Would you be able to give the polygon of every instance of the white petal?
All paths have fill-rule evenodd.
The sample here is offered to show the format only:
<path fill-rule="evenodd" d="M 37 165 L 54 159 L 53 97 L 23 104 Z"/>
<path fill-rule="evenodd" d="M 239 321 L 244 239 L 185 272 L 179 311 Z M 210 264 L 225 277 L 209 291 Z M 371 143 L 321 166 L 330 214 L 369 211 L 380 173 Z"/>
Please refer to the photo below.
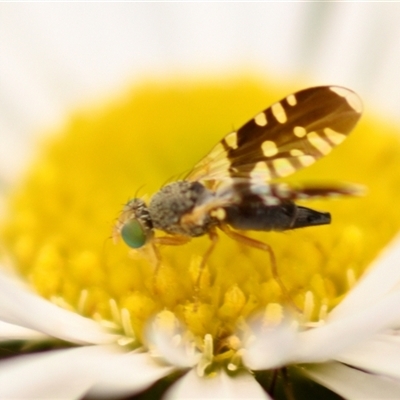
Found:
<path fill-rule="evenodd" d="M 347 318 L 338 319 L 328 323 L 324 326 L 299 333 L 299 340 L 292 361 L 300 363 L 307 362 L 321 362 L 333 359 L 340 353 L 384 330 L 392 326 L 396 320 L 400 317 L 400 291 L 387 296 L 379 302 L 356 314 Z"/>
<path fill-rule="evenodd" d="M 372 375 L 349 367 L 338 363 L 329 363 L 327 364 L 308 366 L 304 367 L 303 372 L 317 382 L 349 400 L 353 399 L 374 400 L 391 400 L 400 398 L 400 382 L 376 375 Z"/>
<path fill-rule="evenodd" d="M 49 337 L 45 335 L 36 331 L 19 326 L 0 321 L 0 341 L 23 340 L 43 340 Z"/>
<path fill-rule="evenodd" d="M 392 242 L 382 253 L 369 268 L 369 269 L 353 289 L 349 293 L 346 297 L 330 314 L 330 320 L 340 318 L 344 316 L 350 315 L 356 312 L 372 305 L 378 300 L 395 288 L 400 289 L 400 236 L 398 236 Z"/>
<path fill-rule="evenodd" d="M 209 399 L 271 399 L 268 395 L 257 382 L 252 375 L 245 373 L 238 374 L 237 376 L 231 377 L 222 369 L 215 377 L 209 378 L 199 377 L 193 368 L 169 389 L 162 400 L 179 400 L 200 399 L 204 400 Z"/>
<path fill-rule="evenodd" d="M 104 352 L 101 346 L 92 346 L 88 347 L 81 347 L 73 349 L 61 350 L 22 356 L 17 357 L 0 362 L 0 399 L 74 399 L 82 397 L 93 384 L 94 380 L 94 367 L 101 362 L 107 362 Z M 110 353 L 109 348 L 107 353 Z"/>
<path fill-rule="evenodd" d="M 286 324 L 282 324 L 276 328 L 264 329 L 261 323 L 253 326 L 252 329 L 254 336 L 250 342 L 246 344 L 245 351 L 243 355 L 243 362 L 250 370 L 261 370 L 280 367 L 286 364 L 289 359 L 291 359 L 295 351 L 295 348 L 298 344 L 298 332 L 297 332 Z"/>
<path fill-rule="evenodd" d="M 400 292 L 388 295 L 380 301 L 366 309 L 346 318 L 337 319 L 326 324 L 326 325 L 301 332 L 297 332 L 285 324 L 265 330 L 261 326 L 253 328 L 255 339 L 244 346 L 246 350 L 243 356 L 243 361 L 248 368 L 255 370 L 275 368 L 292 363 L 307 363 L 324 362 L 332 359 L 357 344 L 370 338 L 377 333 L 392 326 L 400 316 Z"/>
<path fill-rule="evenodd" d="M 175 340 L 183 337 L 179 333 L 181 330 L 179 326 L 174 332 L 170 331 L 150 322 L 148 325 L 146 333 L 147 342 L 153 347 L 157 354 L 170 364 L 182 368 L 190 368 L 197 364 L 201 356 L 201 354 L 192 347 L 190 341 L 189 343 L 184 340 Z"/>
<path fill-rule="evenodd" d="M 110 343 L 116 341 L 116 336 L 108 333 L 96 322 L 69 311 L 62 309 L 24 288 L 2 272 L 0 274 L 0 320 L 37 331 L 51 336 L 71 342 L 84 344 L 88 343 L 93 344 Z"/>
<path fill-rule="evenodd" d="M 80 398 L 89 393 L 98 397 L 108 398 L 125 396 L 138 393 L 171 372 L 173 368 L 160 366 L 154 363 L 147 354 L 124 353 L 116 346 L 88 346 L 71 349 L 61 350 L 16 357 L 0 363 L 0 398 L 29 399 L 71 399 Z"/>
<path fill-rule="evenodd" d="M 100 372 L 96 383 L 89 392 L 89 395 L 96 398 L 125 397 L 137 393 L 146 389 L 158 380 L 173 372 L 174 368 L 170 366 L 161 366 L 154 361 L 147 353 L 126 353 L 112 359 L 108 360 L 106 364 L 102 364 L 99 368 Z"/>
<path fill-rule="evenodd" d="M 368 341 L 358 344 L 335 358 L 337 360 L 355 367 L 375 373 L 392 377 L 400 380 L 400 337 L 391 337 L 387 335 L 382 335 Z"/>

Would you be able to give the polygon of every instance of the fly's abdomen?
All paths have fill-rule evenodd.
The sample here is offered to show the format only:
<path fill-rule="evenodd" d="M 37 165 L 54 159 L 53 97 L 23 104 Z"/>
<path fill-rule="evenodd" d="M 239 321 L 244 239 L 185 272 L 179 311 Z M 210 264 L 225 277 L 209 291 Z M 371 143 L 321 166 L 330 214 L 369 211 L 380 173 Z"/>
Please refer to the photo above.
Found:
<path fill-rule="evenodd" d="M 275 206 L 268 206 L 259 201 L 254 201 L 225 207 L 226 216 L 224 221 L 235 229 L 242 230 L 269 231 L 282 231 L 304 227 L 329 224 L 331 220 L 330 214 L 313 210 L 305 207 L 298 206 L 294 203 L 288 201 Z"/>

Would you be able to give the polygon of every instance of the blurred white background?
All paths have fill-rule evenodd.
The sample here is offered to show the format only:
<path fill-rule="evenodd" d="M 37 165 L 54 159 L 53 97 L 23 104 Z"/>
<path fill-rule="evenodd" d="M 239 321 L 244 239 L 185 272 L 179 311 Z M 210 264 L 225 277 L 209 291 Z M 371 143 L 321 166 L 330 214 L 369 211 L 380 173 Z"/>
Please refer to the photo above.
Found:
<path fill-rule="evenodd" d="M 258 76 L 275 77 L 283 81 L 299 78 L 310 84 L 329 84 L 344 85 L 358 92 L 368 105 L 367 110 L 399 119 L 400 91 L 400 3 L 349 3 L 329 2 L 269 3 L 256 3 L 0 3 L 0 180 L 11 181 L 31 155 L 35 134 L 66 119 L 73 109 L 113 93 L 123 92 L 127 85 L 149 77 L 192 76 L 215 74 L 234 75 L 244 71 L 254 71 Z"/>

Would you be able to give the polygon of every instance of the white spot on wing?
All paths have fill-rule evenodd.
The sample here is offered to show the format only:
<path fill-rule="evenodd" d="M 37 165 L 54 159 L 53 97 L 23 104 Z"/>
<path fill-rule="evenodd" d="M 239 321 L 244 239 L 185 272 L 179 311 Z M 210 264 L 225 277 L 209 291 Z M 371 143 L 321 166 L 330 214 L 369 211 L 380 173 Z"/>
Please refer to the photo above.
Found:
<path fill-rule="evenodd" d="M 316 160 L 313 156 L 309 155 L 305 155 L 298 157 L 299 162 L 305 167 L 312 165 Z"/>
<path fill-rule="evenodd" d="M 233 149 L 237 149 L 238 145 L 237 144 L 237 134 L 236 132 L 232 132 L 225 137 L 225 141 L 228 145 L 229 147 Z"/>
<path fill-rule="evenodd" d="M 281 103 L 279 102 L 276 103 L 271 106 L 271 108 L 272 112 L 277 121 L 282 124 L 286 122 L 287 122 L 287 118 L 286 113 Z"/>
<path fill-rule="evenodd" d="M 277 159 L 272 161 L 273 166 L 277 175 L 281 177 L 284 177 L 289 175 L 295 172 L 296 170 L 294 166 L 287 159 L 283 158 L 279 158 Z"/>
<path fill-rule="evenodd" d="M 360 98 L 352 91 L 348 89 L 342 87 L 332 86 L 330 90 L 342 97 L 344 97 L 350 106 L 352 108 L 358 113 L 362 113 L 363 110 L 363 106 Z"/>
<path fill-rule="evenodd" d="M 265 161 L 260 161 L 256 163 L 254 168 L 250 173 L 252 184 L 260 184 L 270 180 L 271 179 L 271 175 L 270 170 Z"/>
<path fill-rule="evenodd" d="M 262 148 L 263 153 L 266 157 L 270 157 L 274 156 L 278 153 L 278 149 L 276 145 L 273 141 L 264 141 L 261 146 Z"/>
<path fill-rule="evenodd" d="M 335 131 L 329 128 L 325 128 L 324 131 L 324 132 L 331 142 L 332 142 L 336 145 L 338 145 L 343 142 L 346 138 L 346 135 L 343 134 Z"/>
<path fill-rule="evenodd" d="M 266 116 L 264 112 L 262 112 L 260 113 L 254 117 L 254 120 L 257 125 L 263 127 L 267 125 L 267 121 Z"/>
<path fill-rule="evenodd" d="M 315 132 L 311 132 L 307 134 L 307 138 L 311 145 L 321 152 L 324 155 L 328 154 L 332 149 L 332 146 L 322 138 Z"/>
<path fill-rule="evenodd" d="M 288 96 L 287 97 L 286 99 L 288 103 L 290 106 L 295 106 L 297 104 L 297 100 L 294 94 L 292 94 Z"/>
<path fill-rule="evenodd" d="M 298 149 L 292 149 L 291 151 L 290 149 L 290 154 L 292 157 L 296 157 L 298 160 L 302 165 L 302 166 L 306 167 L 312 164 L 316 161 L 315 157 L 314 157 L 310 155 L 305 155 L 303 151 Z"/>
<path fill-rule="evenodd" d="M 298 149 L 294 149 L 290 150 L 290 155 L 294 157 L 296 157 L 304 155 L 304 152 Z"/>
<path fill-rule="evenodd" d="M 300 138 L 304 137 L 307 133 L 306 129 L 305 128 L 300 126 L 297 126 L 293 128 L 293 132 L 295 136 Z"/>

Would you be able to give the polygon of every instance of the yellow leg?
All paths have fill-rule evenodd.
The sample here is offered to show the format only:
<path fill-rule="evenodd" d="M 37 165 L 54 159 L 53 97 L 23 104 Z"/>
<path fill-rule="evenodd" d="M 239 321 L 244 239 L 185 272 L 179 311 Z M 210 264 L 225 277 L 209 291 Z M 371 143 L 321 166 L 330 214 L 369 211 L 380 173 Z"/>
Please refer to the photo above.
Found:
<path fill-rule="evenodd" d="M 184 236 L 176 235 L 178 236 L 164 236 L 155 238 L 154 237 L 150 243 L 151 249 L 153 254 L 156 261 L 155 276 L 157 276 L 158 271 L 161 264 L 161 256 L 159 251 L 157 245 L 165 245 L 174 246 L 183 245 L 189 242 L 192 238 Z"/>
<path fill-rule="evenodd" d="M 210 238 L 211 242 L 211 243 L 204 255 L 200 264 L 199 269 L 199 273 L 196 282 L 195 290 L 198 291 L 200 287 L 200 283 L 202 275 L 203 272 L 207 262 L 215 247 L 217 243 L 219 238 L 218 235 L 215 230 L 210 230 L 208 234 Z"/>
<path fill-rule="evenodd" d="M 182 236 L 165 236 L 154 238 L 151 244 L 152 248 L 157 260 L 156 264 L 155 277 L 156 277 L 158 272 L 161 261 L 161 258 L 158 250 L 156 245 L 173 245 L 171 246 L 179 245 L 183 245 L 189 242 L 191 239 L 190 237 Z M 195 289 L 197 291 L 199 290 L 201 278 L 205 268 L 206 264 L 216 245 L 218 241 L 218 235 L 215 230 L 211 230 L 208 234 L 210 238 L 211 243 L 204 255 L 201 261 L 199 268 L 199 272 L 196 280 Z"/>
<path fill-rule="evenodd" d="M 152 241 L 153 243 L 161 245 L 183 245 L 189 242 L 191 239 L 190 237 L 177 235 L 175 236 L 165 236 L 154 238 Z"/>
<path fill-rule="evenodd" d="M 288 291 L 283 283 L 280 278 L 278 272 L 276 259 L 274 253 L 270 245 L 252 238 L 248 237 L 230 229 L 227 225 L 221 224 L 219 227 L 226 235 L 235 240 L 239 242 L 249 246 L 266 252 L 269 254 L 271 265 L 272 276 L 279 286 L 282 292 L 287 299 L 291 306 L 295 307 L 295 310 L 300 311 L 298 307 L 294 303 Z"/>

